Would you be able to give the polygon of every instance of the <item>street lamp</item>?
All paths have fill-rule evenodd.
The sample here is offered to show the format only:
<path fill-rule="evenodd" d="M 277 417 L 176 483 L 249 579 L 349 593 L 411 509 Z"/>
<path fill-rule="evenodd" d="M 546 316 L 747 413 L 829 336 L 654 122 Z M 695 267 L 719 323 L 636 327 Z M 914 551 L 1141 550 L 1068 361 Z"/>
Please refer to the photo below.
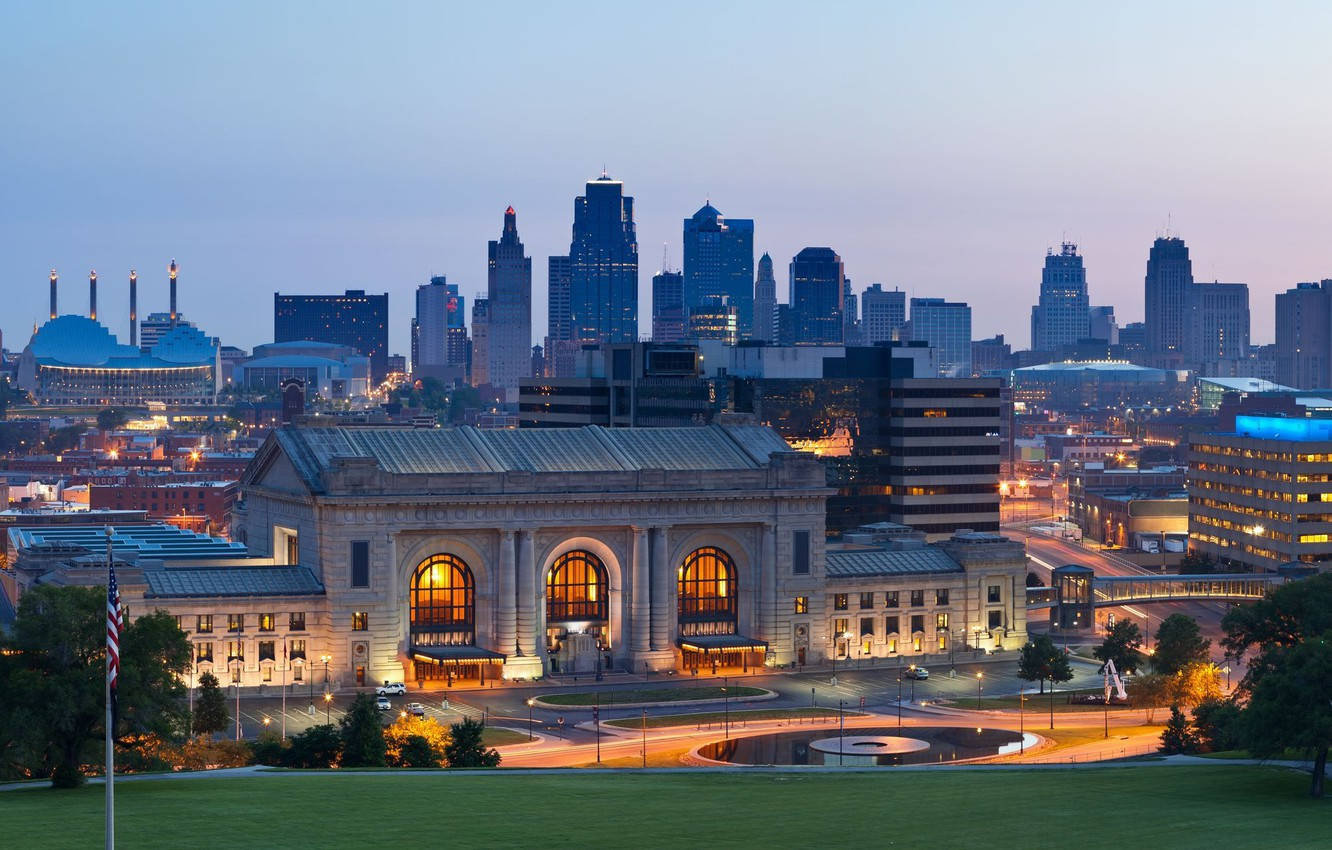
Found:
<path fill-rule="evenodd" d="M 897 677 L 898 692 L 897 699 L 897 723 L 898 733 L 900 736 L 902 721 L 902 703 L 901 699 L 902 693 L 902 687 L 901 689 L 902 680 L 900 671 Z"/>
<path fill-rule="evenodd" d="M 981 711 L 981 704 L 983 688 L 983 672 L 977 671 L 976 676 L 978 689 L 977 696 L 977 711 Z"/>
<path fill-rule="evenodd" d="M 534 739 L 532 728 L 533 728 L 533 711 L 534 699 L 529 697 L 526 701 L 529 711 L 529 741 L 535 740 Z"/>
<path fill-rule="evenodd" d="M 1019 690 L 1019 722 L 1020 744 L 1020 755 L 1024 754 L 1025 750 L 1024 710 L 1024 694 L 1020 685 Z"/>
<path fill-rule="evenodd" d="M 1228 692 L 1231 686 L 1231 678 L 1230 680 L 1231 668 L 1227 665 L 1222 668 L 1222 672 L 1226 675 L 1226 686 Z"/>
<path fill-rule="evenodd" d="M 324 695 L 324 700 L 326 704 L 326 724 L 331 725 L 331 704 L 333 697 L 331 693 L 327 692 Z"/>
<path fill-rule="evenodd" d="M 722 689 L 724 701 L 724 722 L 725 740 L 729 741 L 729 701 L 728 678 L 724 676 Z"/>

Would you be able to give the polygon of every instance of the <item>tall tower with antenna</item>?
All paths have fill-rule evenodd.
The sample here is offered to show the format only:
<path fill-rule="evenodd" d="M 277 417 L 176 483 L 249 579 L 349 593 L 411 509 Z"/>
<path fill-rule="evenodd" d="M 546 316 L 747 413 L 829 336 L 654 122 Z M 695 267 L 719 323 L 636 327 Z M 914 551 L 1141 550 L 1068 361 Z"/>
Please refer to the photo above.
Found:
<path fill-rule="evenodd" d="M 57 316 L 57 297 L 58 275 L 54 267 L 50 272 L 49 280 L 50 290 L 50 303 L 49 318 L 54 320 Z"/>
<path fill-rule="evenodd" d="M 131 268 L 129 279 L 129 302 L 130 334 L 130 346 L 137 346 L 137 274 L 135 270 Z"/>
<path fill-rule="evenodd" d="M 177 277 L 178 267 L 173 257 L 169 266 L 170 308 L 169 313 L 171 330 L 176 327 L 178 318 L 177 307 Z"/>

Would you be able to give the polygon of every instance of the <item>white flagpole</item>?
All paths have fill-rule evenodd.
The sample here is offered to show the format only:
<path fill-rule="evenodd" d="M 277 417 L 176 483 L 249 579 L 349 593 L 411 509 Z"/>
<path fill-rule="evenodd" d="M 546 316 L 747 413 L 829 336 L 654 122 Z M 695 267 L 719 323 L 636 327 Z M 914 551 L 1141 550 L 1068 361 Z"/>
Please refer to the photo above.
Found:
<path fill-rule="evenodd" d="M 105 727 L 105 756 L 106 762 L 105 785 L 105 850 L 114 850 L 114 763 L 111 676 L 111 656 L 109 651 L 106 658 L 107 670 L 105 678 L 105 704 L 106 708 Z M 110 526 L 105 526 L 107 561 L 107 585 L 109 590 L 111 583 L 112 557 L 112 532 Z"/>
<path fill-rule="evenodd" d="M 286 729 L 287 667 L 289 666 L 288 643 L 285 637 L 284 642 L 283 656 L 284 660 L 282 672 L 282 740 L 285 741 L 286 737 Z"/>

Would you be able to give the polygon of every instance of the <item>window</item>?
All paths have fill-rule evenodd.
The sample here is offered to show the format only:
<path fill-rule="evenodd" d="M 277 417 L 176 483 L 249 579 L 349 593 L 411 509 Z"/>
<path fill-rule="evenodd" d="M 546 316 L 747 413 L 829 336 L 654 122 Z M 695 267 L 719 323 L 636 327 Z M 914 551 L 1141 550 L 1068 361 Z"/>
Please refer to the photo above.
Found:
<path fill-rule="evenodd" d="M 924 590 L 910 590 L 910 603 L 911 607 L 922 607 L 924 604 Z"/>
<path fill-rule="evenodd" d="M 182 615 L 175 615 L 174 618 L 178 629 L 185 630 L 185 628 Z"/>
<path fill-rule="evenodd" d="M 297 533 L 290 533 L 285 536 L 285 549 L 286 563 L 294 565 L 299 563 L 299 539 Z"/>
<path fill-rule="evenodd" d="M 463 560 L 451 554 L 436 554 L 421 562 L 412 580 L 410 606 L 411 641 L 420 645 L 469 645 L 473 643 L 475 585 L 472 572 Z"/>
<path fill-rule="evenodd" d="M 899 591 L 885 591 L 885 608 L 899 608 Z"/>
<path fill-rule="evenodd" d="M 945 606 L 949 604 L 949 589 L 935 589 L 935 605 L 940 606 Z"/>
<path fill-rule="evenodd" d="M 736 568 L 728 553 L 716 547 L 702 547 L 690 553 L 679 568 L 677 613 L 682 635 L 723 634 L 736 634 L 738 592 Z"/>
<path fill-rule="evenodd" d="M 889 637 L 887 641 L 887 646 L 888 652 L 894 654 L 898 652 L 898 637 Z"/>
<path fill-rule="evenodd" d="M 303 665 L 295 665 L 293 668 L 293 682 L 301 682 L 303 679 Z"/>
<path fill-rule="evenodd" d="M 353 541 L 351 545 L 351 588 L 369 588 L 369 541 Z"/>
<path fill-rule="evenodd" d="M 869 610 L 874 607 L 874 603 L 873 599 L 874 595 L 872 592 L 860 592 L 859 608 L 862 610 Z"/>
<path fill-rule="evenodd" d="M 262 682 L 272 682 L 273 678 L 272 673 L 273 669 L 272 665 L 264 665 L 262 668 Z"/>
<path fill-rule="evenodd" d="M 228 614 L 228 631 L 235 633 L 244 632 L 244 614 Z"/>
<path fill-rule="evenodd" d="M 275 614 L 271 613 L 259 614 L 258 623 L 258 629 L 262 632 L 270 632 L 275 630 Z"/>
<path fill-rule="evenodd" d="M 275 641 L 258 641 L 258 657 L 260 661 L 275 661 Z"/>
<path fill-rule="evenodd" d="M 987 603 L 1000 603 L 1002 600 L 1002 596 L 1001 585 L 989 585 L 987 588 Z"/>
<path fill-rule="evenodd" d="M 808 596 L 796 596 L 794 599 L 794 614 L 804 614 L 808 613 Z"/>
<path fill-rule="evenodd" d="M 898 633 L 899 629 L 899 617 L 894 615 L 885 618 L 885 634 L 890 635 Z"/>
<path fill-rule="evenodd" d="M 212 614 L 201 614 L 196 617 L 196 631 L 200 633 L 212 633 Z"/>
<path fill-rule="evenodd" d="M 936 631 L 947 631 L 949 627 L 949 613 L 936 613 Z"/>
<path fill-rule="evenodd" d="M 244 641 L 227 641 L 227 656 L 228 662 L 244 660 Z"/>
<path fill-rule="evenodd" d="M 942 652 L 947 651 L 948 645 L 947 647 L 948 636 L 946 632 L 937 634 L 937 651 Z"/>
<path fill-rule="evenodd" d="M 991 630 L 997 629 L 1002 627 L 1002 611 L 990 611 L 988 614 L 988 628 Z"/>
<path fill-rule="evenodd" d="M 842 640 L 849 632 L 849 620 L 844 618 L 839 618 L 834 620 L 834 633 L 833 637 L 838 640 Z"/>
<path fill-rule="evenodd" d="M 364 631 L 368 629 L 368 614 L 365 612 L 353 612 L 352 617 L 352 625 L 351 627 L 353 631 Z"/>
<path fill-rule="evenodd" d="M 806 530 L 800 530 L 792 532 L 792 574 L 803 575 L 810 574 L 810 532 Z"/>
<path fill-rule="evenodd" d="M 196 644 L 196 662 L 213 662 L 213 646 L 212 642 L 201 642 Z"/>
<path fill-rule="evenodd" d="M 587 551 L 575 550 L 563 554 L 557 558 L 547 576 L 546 606 L 548 623 L 588 621 L 604 621 L 608 619 L 608 572 L 597 556 Z"/>
<path fill-rule="evenodd" d="M 839 611 L 848 610 L 848 595 L 844 593 L 840 593 L 834 595 L 834 609 Z"/>
<path fill-rule="evenodd" d="M 303 639 L 295 639 L 290 642 L 290 656 L 293 660 L 306 658 L 306 641 Z"/>
<path fill-rule="evenodd" d="M 241 664 L 231 667 L 231 682 L 239 685 L 241 677 Z"/>
<path fill-rule="evenodd" d="M 289 631 L 304 631 L 306 627 L 305 622 L 305 612 L 293 612 L 289 614 Z"/>
<path fill-rule="evenodd" d="M 924 623 L 925 619 L 924 615 L 911 615 L 911 633 L 920 633 L 924 631 Z"/>
<path fill-rule="evenodd" d="M 922 637 L 918 634 L 913 637 L 912 643 L 913 651 L 918 652 L 922 651 Z"/>
<path fill-rule="evenodd" d="M 870 617 L 862 617 L 860 620 L 860 634 L 863 641 L 867 637 L 872 639 L 874 635 L 874 618 Z"/>

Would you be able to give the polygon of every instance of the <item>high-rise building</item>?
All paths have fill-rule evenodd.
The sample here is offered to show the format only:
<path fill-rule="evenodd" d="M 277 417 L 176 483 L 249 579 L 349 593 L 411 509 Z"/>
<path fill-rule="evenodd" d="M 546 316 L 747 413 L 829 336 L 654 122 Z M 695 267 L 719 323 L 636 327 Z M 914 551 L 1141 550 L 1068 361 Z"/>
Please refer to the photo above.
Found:
<path fill-rule="evenodd" d="M 708 202 L 683 223 L 683 271 L 685 308 L 691 312 L 706 304 L 715 304 L 715 298 L 724 297 L 738 312 L 741 334 L 745 339 L 752 336 L 754 313 L 754 269 L 753 246 L 754 222 L 750 219 L 727 219 Z"/>
<path fill-rule="evenodd" d="M 796 255 L 790 265 L 790 302 L 797 344 L 841 344 L 843 340 L 843 314 L 845 306 L 846 285 L 842 259 L 829 247 L 806 247 Z"/>
<path fill-rule="evenodd" d="M 465 297 L 460 295 L 458 285 L 448 283 L 445 275 L 430 277 L 429 283 L 418 286 L 416 293 L 416 307 L 412 368 L 415 375 L 433 371 L 438 376 L 462 377 L 464 372 L 459 370 L 465 365 L 469 352 L 459 350 L 458 337 L 466 338 L 465 317 Z"/>
<path fill-rule="evenodd" d="M 283 295 L 275 293 L 274 342 L 317 341 L 351 346 L 370 359 L 373 381 L 382 382 L 387 372 L 388 310 L 388 294 L 369 295 L 363 290 L 348 290 L 342 295 Z"/>
<path fill-rule="evenodd" d="M 516 229 L 516 214 L 511 206 L 506 209 L 501 239 L 488 243 L 488 312 L 487 371 L 488 383 L 505 391 L 506 402 L 517 403 L 518 379 L 530 376 L 532 335 L 531 328 L 531 259 L 524 254 L 524 248 Z M 474 380 L 477 367 L 475 347 L 473 357 Z M 476 330 L 474 325 L 473 338 L 475 344 Z"/>
<path fill-rule="evenodd" d="M 862 333 L 866 344 L 871 345 L 881 342 L 902 341 L 907 319 L 905 293 L 897 289 L 885 291 L 880 283 L 874 283 L 864 291 L 860 299 Z"/>
<path fill-rule="evenodd" d="M 854 346 L 863 345 L 862 329 L 858 307 L 858 300 L 856 295 L 852 290 L 851 280 L 848 276 L 845 280 L 845 292 L 843 306 L 843 341 L 845 345 Z"/>
<path fill-rule="evenodd" d="M 1205 374 L 1227 374 L 1229 370 L 1216 371 L 1218 361 L 1238 361 L 1248 358 L 1250 327 L 1250 319 L 1247 284 L 1223 282 L 1194 284 L 1190 289 L 1186 330 L 1186 350 L 1189 366 Z"/>
<path fill-rule="evenodd" d="M 1038 304 L 1032 308 L 1031 329 L 1031 349 L 1038 351 L 1057 351 L 1064 346 L 1089 337 L 1089 304 L 1085 269 L 1076 244 L 1064 242 L 1058 254 L 1048 250 L 1043 270 Z"/>
<path fill-rule="evenodd" d="M 689 341 L 717 340 L 727 345 L 735 345 L 739 339 L 739 316 L 737 308 L 729 304 L 726 296 L 712 296 L 706 298 L 688 311 L 688 329 L 686 335 Z"/>
<path fill-rule="evenodd" d="M 194 323 L 184 319 L 183 313 L 177 313 L 174 317 L 170 314 L 165 312 L 153 312 L 139 322 L 138 348 L 145 353 L 149 353 L 161 338 L 176 326 L 196 327 Z"/>
<path fill-rule="evenodd" d="M 573 328 L 570 313 L 570 304 L 572 269 L 570 257 L 566 256 L 549 256 L 548 261 L 548 324 L 547 339 L 551 341 L 567 341 L 573 339 Z"/>
<path fill-rule="evenodd" d="M 684 297 L 684 278 L 682 273 L 663 270 L 652 278 L 652 341 L 657 343 L 678 342 L 684 340 L 687 321 Z"/>
<path fill-rule="evenodd" d="M 1325 280 L 1320 283 L 1310 282 L 1300 283 L 1294 288 L 1276 295 L 1276 362 L 1275 379 L 1277 383 L 1301 389 L 1326 388 L 1332 385 L 1332 280 Z"/>
<path fill-rule="evenodd" d="M 1088 337 L 1097 340 L 1102 340 L 1111 345 L 1119 344 L 1119 331 L 1113 306 L 1091 306 L 1089 310 L 1089 320 Z"/>
<path fill-rule="evenodd" d="M 473 303 L 471 321 L 470 383 L 475 387 L 495 383 L 490 369 L 493 340 L 489 300 L 485 298 L 476 298 Z"/>
<path fill-rule="evenodd" d="M 1190 291 L 1194 282 L 1188 249 L 1183 240 L 1177 237 L 1162 237 L 1155 240 L 1149 254 L 1145 279 L 1145 315 L 1146 347 L 1149 355 L 1183 354 L 1186 341 Z"/>
<path fill-rule="evenodd" d="M 776 282 L 771 257 L 765 252 L 759 260 L 756 280 L 754 286 L 754 315 L 751 338 L 761 341 L 774 342 L 777 338 L 776 322 L 777 308 Z"/>
<path fill-rule="evenodd" d="M 965 302 L 950 302 L 940 298 L 912 298 L 910 304 L 910 338 L 914 341 L 923 342 L 936 350 L 940 377 L 971 377 L 971 308 Z"/>
<path fill-rule="evenodd" d="M 633 342 L 637 340 L 638 256 L 632 197 L 624 195 L 622 182 L 603 176 L 586 184 L 586 194 L 575 199 L 572 238 L 569 255 L 570 269 L 570 314 L 573 338 L 581 342 Z"/>

